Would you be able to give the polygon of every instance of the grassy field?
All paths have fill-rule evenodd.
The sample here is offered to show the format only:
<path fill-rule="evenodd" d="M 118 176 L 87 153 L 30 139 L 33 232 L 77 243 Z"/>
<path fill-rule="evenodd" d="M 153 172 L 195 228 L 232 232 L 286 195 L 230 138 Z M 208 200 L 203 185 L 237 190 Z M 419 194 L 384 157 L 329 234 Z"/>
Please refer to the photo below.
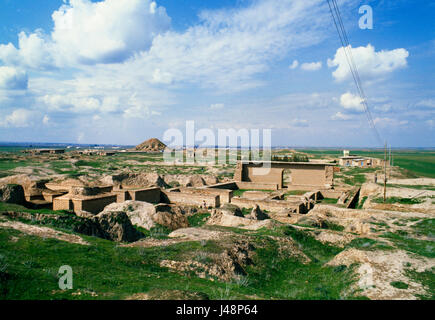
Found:
<path fill-rule="evenodd" d="M 166 259 L 182 260 L 188 256 L 204 256 L 208 253 L 218 253 L 222 251 L 219 243 L 212 241 L 202 242 L 187 242 L 166 246 L 164 251 L 159 247 L 150 248 L 122 247 L 115 243 L 92 237 L 82 236 L 91 245 L 85 246 L 55 240 L 24 235 L 12 229 L 0 229 L 0 299 L 124 299 L 134 294 L 152 292 L 157 295 L 164 292 L 166 296 L 173 290 L 180 290 L 184 292 L 205 294 L 209 299 L 250 299 L 254 297 L 266 299 L 352 299 L 356 293 L 348 290 L 355 281 L 355 274 L 353 268 L 340 267 L 326 267 L 322 265 L 343 249 L 320 243 L 303 232 L 287 227 L 280 227 L 265 234 L 261 231 L 251 235 L 255 235 L 254 246 L 258 245 L 253 263 L 246 268 L 247 276 L 229 282 L 213 281 L 209 279 L 202 279 L 191 273 L 180 274 L 171 272 L 166 268 L 160 267 L 159 262 Z M 311 263 L 303 264 L 296 259 L 277 255 L 278 245 L 276 241 L 270 238 L 269 234 L 279 237 L 292 237 L 311 259 Z M 70 265 L 74 273 L 74 291 L 61 291 L 58 287 L 58 268 L 63 265 Z M 71 295 L 80 291 L 80 295 Z M 19 240 L 10 241 L 15 237 Z"/>
<path fill-rule="evenodd" d="M 419 176 L 435 178 L 435 151 L 431 150 L 424 151 L 412 150 L 392 150 L 394 165 L 410 171 L 410 172 L 415 174 L 415 177 Z M 301 150 L 314 156 L 314 158 L 333 157 L 339 157 L 343 155 L 342 150 Z M 351 150 L 351 154 L 384 159 L 384 150 Z"/>

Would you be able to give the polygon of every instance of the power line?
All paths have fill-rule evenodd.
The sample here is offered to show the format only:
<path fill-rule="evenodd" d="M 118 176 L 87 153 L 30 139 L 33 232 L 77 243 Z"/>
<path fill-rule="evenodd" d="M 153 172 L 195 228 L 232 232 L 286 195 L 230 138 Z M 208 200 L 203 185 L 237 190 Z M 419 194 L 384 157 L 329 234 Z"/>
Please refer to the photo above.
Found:
<path fill-rule="evenodd" d="M 327 0 L 330 11 L 338 34 L 340 39 L 345 56 L 359 95 L 368 121 L 371 128 L 372 128 L 380 145 L 384 144 L 374 122 L 367 102 L 367 98 L 363 89 L 362 84 L 357 67 L 354 60 L 351 48 L 349 41 L 343 22 L 339 8 L 337 4 L 336 0 Z"/>

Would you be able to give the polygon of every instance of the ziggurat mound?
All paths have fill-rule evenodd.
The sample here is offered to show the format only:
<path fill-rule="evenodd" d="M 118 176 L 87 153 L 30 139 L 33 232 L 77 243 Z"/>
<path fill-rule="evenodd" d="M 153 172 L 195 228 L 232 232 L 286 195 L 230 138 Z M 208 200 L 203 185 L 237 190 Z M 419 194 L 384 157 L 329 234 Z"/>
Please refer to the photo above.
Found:
<path fill-rule="evenodd" d="M 160 152 L 166 149 L 166 145 L 158 139 L 156 138 L 152 138 L 140 144 L 135 147 L 135 150 L 139 151 L 154 152 Z"/>

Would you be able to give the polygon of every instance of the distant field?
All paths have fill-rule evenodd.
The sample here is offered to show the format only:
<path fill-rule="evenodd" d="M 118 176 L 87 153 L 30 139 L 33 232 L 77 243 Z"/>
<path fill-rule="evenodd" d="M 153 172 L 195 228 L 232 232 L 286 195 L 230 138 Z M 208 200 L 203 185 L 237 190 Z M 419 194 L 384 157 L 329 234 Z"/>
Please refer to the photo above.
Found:
<path fill-rule="evenodd" d="M 418 176 L 435 178 L 435 151 L 431 150 L 426 151 L 408 150 L 393 150 L 393 157 L 394 165 L 398 166 L 410 171 Z M 313 155 L 317 158 L 328 156 L 333 157 L 338 157 L 342 155 L 342 150 L 300 150 Z M 380 158 L 384 158 L 384 152 L 380 150 L 369 150 L 352 150 L 350 154 Z"/>

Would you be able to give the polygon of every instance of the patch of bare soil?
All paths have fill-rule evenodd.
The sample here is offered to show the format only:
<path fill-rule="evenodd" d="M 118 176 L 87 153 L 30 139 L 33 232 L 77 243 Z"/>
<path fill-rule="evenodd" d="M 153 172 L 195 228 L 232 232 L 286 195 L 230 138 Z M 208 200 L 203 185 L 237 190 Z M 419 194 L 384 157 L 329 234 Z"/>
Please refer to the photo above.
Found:
<path fill-rule="evenodd" d="M 203 293 L 199 292 L 186 291 L 182 290 L 168 290 L 154 289 L 147 293 L 137 293 L 127 297 L 126 300 L 207 300 L 209 299 L 207 295 Z"/>
<path fill-rule="evenodd" d="M 357 236 L 349 233 L 338 232 L 329 230 L 321 230 L 317 231 L 311 231 L 310 234 L 317 240 L 325 244 L 333 245 L 339 247 L 343 248 L 344 247 L 349 243 L 356 238 L 357 238 Z"/>
<path fill-rule="evenodd" d="M 345 250 L 337 255 L 329 262 L 325 265 L 333 266 L 359 264 L 357 271 L 360 279 L 356 285 L 362 292 L 361 294 L 371 299 L 380 300 L 413 300 L 417 299 L 416 295 L 424 295 L 428 293 L 428 289 L 409 278 L 406 274 L 406 269 L 422 272 L 432 269 L 435 265 L 435 259 L 426 258 L 414 255 L 401 250 L 389 251 L 364 251 L 352 248 Z M 401 289 L 394 287 L 391 283 L 401 281 L 409 286 L 405 289 Z"/>
<path fill-rule="evenodd" d="M 5 221 L 0 223 L 0 227 L 5 228 L 11 228 L 30 235 L 37 236 L 43 238 L 51 238 L 72 243 L 83 245 L 89 245 L 89 243 L 84 240 L 79 236 L 58 231 L 45 227 L 30 225 L 15 221 Z"/>
<path fill-rule="evenodd" d="M 209 253 L 203 252 L 189 259 L 183 259 L 182 261 L 168 260 L 163 260 L 159 263 L 161 267 L 165 267 L 182 274 L 194 272 L 198 277 L 211 280 L 230 281 L 238 277 L 246 275 L 245 268 L 253 263 L 252 259 L 256 248 L 249 240 L 245 239 L 232 240 L 230 246 L 227 248 L 223 248 L 223 253 Z"/>
<path fill-rule="evenodd" d="M 414 185 L 427 185 L 425 186 L 431 185 L 435 186 L 435 179 L 431 178 L 418 178 L 414 179 L 390 179 L 389 178 L 388 183 L 393 184 Z"/>
<path fill-rule="evenodd" d="M 232 233 L 198 228 L 183 228 L 174 231 L 169 234 L 170 239 L 163 239 L 147 238 L 128 244 L 121 246 L 132 247 L 151 247 L 162 246 L 162 247 L 184 242 L 193 241 L 221 240 L 229 237 Z"/>

